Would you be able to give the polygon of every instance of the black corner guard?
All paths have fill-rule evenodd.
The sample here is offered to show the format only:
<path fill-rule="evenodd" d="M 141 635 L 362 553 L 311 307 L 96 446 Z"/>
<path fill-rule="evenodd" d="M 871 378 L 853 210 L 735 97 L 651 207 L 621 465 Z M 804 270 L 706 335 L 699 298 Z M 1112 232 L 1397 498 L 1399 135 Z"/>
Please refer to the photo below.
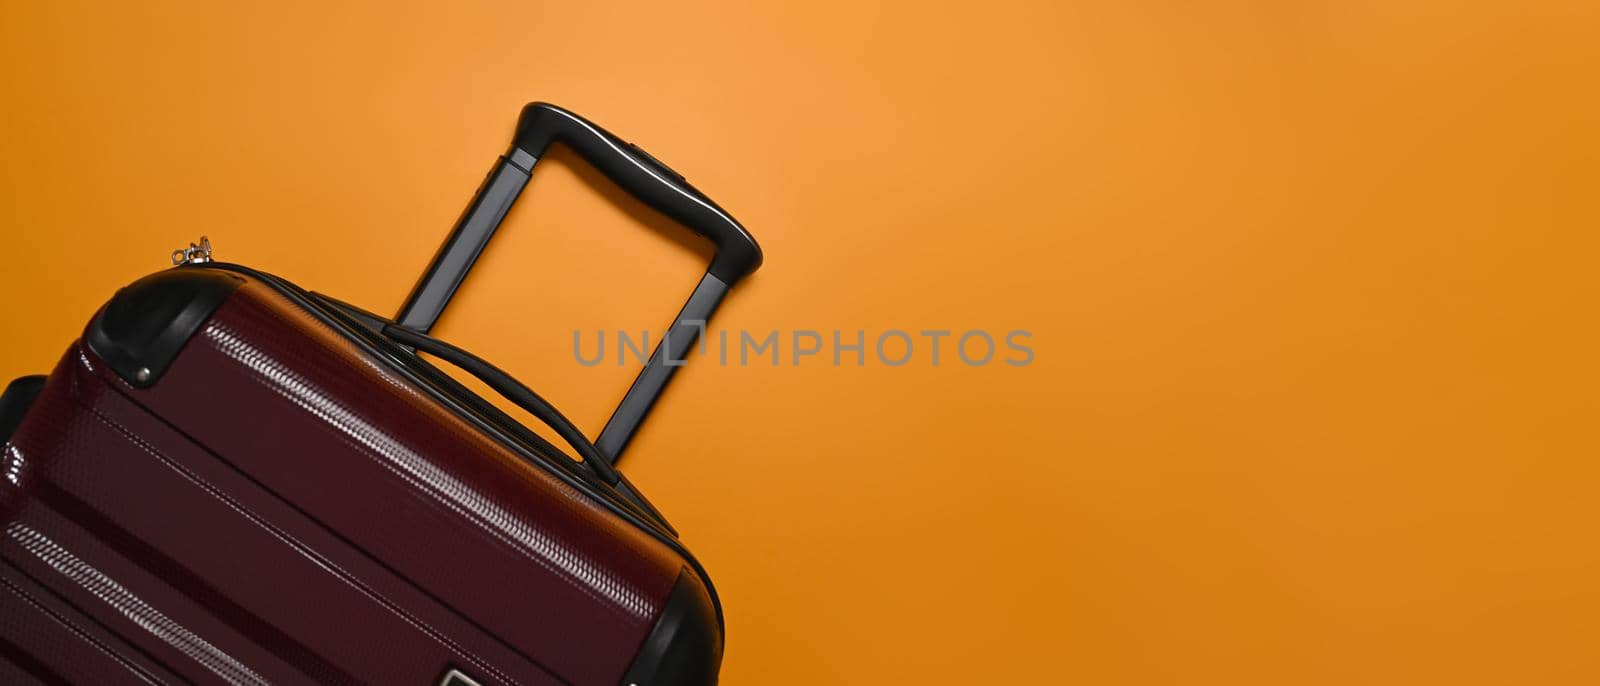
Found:
<path fill-rule="evenodd" d="M 710 686 L 716 683 L 722 654 L 723 638 L 710 598 L 696 576 L 685 569 L 680 575 L 658 620 L 622 681 L 623 686 Z"/>
<path fill-rule="evenodd" d="M 92 321 L 86 335 L 88 345 L 123 379 L 135 387 L 148 387 L 158 380 L 182 348 L 212 314 L 244 280 L 236 276 L 217 270 L 188 267 L 178 267 L 147 276 L 120 290 Z"/>
<path fill-rule="evenodd" d="M 17 378 L 8 384 L 0 398 L 0 444 L 9 441 L 37 397 L 45 385 L 46 377 L 42 375 L 31 375 Z"/>

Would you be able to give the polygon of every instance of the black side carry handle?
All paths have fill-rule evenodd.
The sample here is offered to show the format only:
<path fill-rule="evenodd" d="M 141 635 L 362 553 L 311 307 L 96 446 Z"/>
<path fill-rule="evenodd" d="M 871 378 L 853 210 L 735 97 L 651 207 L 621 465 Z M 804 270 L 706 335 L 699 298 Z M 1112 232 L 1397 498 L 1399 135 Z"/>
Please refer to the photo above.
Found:
<path fill-rule="evenodd" d="M 424 334 L 430 330 L 530 178 L 532 167 L 553 142 L 566 144 L 625 191 L 714 243 L 717 250 L 708 270 L 595 442 L 601 456 L 613 464 L 631 439 L 732 284 L 754 271 L 762 262 L 762 250 L 747 230 L 677 173 L 647 153 L 572 112 L 547 103 L 532 103 L 523 108 L 510 149 L 501 156 L 396 316 L 398 325 Z"/>
<path fill-rule="evenodd" d="M 610 461 L 602 456 L 598 448 L 573 424 L 552 405 L 519 381 L 480 358 L 460 348 L 430 336 L 393 324 L 378 323 L 378 331 L 393 340 L 418 351 L 434 355 L 468 372 L 497 392 L 555 430 L 583 459 L 583 464 L 597 477 L 639 508 L 674 537 L 679 534 L 642 493 L 617 471 Z"/>
<path fill-rule="evenodd" d="M 493 389 L 555 430 L 583 459 L 586 467 L 609 485 L 615 485 L 620 477 L 606 460 L 600 459 L 596 448 L 567 418 L 535 392 L 494 366 L 460 348 L 422 333 L 398 325 L 382 325 L 381 333 L 401 343 L 420 351 L 429 353 L 465 370 Z"/>

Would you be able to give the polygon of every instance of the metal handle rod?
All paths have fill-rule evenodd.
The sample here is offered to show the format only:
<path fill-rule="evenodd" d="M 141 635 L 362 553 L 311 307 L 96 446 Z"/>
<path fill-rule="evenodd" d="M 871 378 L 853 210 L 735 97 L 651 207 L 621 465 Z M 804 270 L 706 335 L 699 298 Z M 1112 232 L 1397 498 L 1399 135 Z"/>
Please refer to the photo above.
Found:
<path fill-rule="evenodd" d="M 682 366 L 688 353 L 704 329 L 711 315 L 726 294 L 729 286 L 708 272 L 701 280 L 605 426 L 595 444 L 601 456 L 615 463 L 678 368 Z"/>

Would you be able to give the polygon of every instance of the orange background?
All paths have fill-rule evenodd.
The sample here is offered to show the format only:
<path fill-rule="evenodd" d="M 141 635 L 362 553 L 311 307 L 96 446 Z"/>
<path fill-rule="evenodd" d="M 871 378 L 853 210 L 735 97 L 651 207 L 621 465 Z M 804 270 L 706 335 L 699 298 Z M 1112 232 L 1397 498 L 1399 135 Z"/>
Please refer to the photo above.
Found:
<path fill-rule="evenodd" d="M 583 113 L 665 159 L 741 219 L 764 244 L 768 264 L 729 299 L 713 326 L 736 330 L 1031 329 L 1036 361 L 1027 367 L 912 364 L 833 368 L 827 352 L 798 367 L 690 365 L 633 446 L 624 466 L 670 516 L 715 576 L 729 610 L 724 683 L 1600 684 L 1596 328 L 1600 37 L 1595 3 L 1171 2 L 1094 0 L 1070 3 L 704 5 L 559 3 L 373 5 L 81 7 L 63 3 L 7 3 L 0 18 L 0 208 L 5 378 L 45 370 L 114 288 L 165 265 L 169 250 L 208 233 L 220 254 L 378 311 L 393 312 L 498 152 L 522 102 L 547 99 Z M 529 190 L 438 333 L 514 371 L 595 433 L 635 370 L 573 361 L 572 330 L 661 328 L 703 267 L 655 218 L 565 153 L 540 163 Z"/>

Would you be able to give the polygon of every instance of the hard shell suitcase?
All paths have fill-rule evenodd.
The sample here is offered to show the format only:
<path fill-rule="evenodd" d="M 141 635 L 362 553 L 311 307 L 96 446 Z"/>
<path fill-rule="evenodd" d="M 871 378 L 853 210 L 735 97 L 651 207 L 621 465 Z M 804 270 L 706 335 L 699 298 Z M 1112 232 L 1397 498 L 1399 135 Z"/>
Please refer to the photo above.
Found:
<path fill-rule="evenodd" d="M 536 102 L 523 109 L 512 145 L 500 158 L 396 318 L 391 321 L 240 265 L 213 262 L 206 241 L 173 255 L 178 265 L 122 288 L 96 315 L 49 376 L 17 379 L 0 401 L 0 678 L 3 684 L 706 684 L 716 682 L 723 641 L 722 610 L 709 578 L 658 512 L 612 466 L 730 286 L 759 266 L 762 252 L 748 233 L 724 211 L 647 153 L 562 108 Z M 531 390 L 471 354 L 426 335 L 552 142 L 568 145 L 624 189 L 717 244 L 713 263 L 597 440 L 592 443 Z M 457 382 L 418 353 L 458 366 L 556 430 L 571 451 L 557 448 Z"/>

